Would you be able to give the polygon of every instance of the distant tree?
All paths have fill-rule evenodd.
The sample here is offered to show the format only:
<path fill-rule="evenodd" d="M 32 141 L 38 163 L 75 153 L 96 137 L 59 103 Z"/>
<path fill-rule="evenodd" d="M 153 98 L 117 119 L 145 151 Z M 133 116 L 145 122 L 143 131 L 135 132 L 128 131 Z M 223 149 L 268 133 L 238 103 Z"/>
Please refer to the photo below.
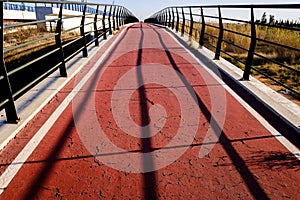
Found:
<path fill-rule="evenodd" d="M 273 25 L 275 23 L 275 19 L 274 15 L 269 15 L 269 24 Z"/>
<path fill-rule="evenodd" d="M 262 16 L 261 21 L 262 24 L 266 24 L 267 22 L 267 20 L 266 15 L 267 17 L 266 12 L 264 12 Z"/>
<path fill-rule="evenodd" d="M 286 26 L 290 26 L 290 21 L 288 20 L 286 20 L 284 24 Z"/>
<path fill-rule="evenodd" d="M 280 26 L 283 26 L 284 25 L 284 21 L 281 19 L 279 23 Z"/>

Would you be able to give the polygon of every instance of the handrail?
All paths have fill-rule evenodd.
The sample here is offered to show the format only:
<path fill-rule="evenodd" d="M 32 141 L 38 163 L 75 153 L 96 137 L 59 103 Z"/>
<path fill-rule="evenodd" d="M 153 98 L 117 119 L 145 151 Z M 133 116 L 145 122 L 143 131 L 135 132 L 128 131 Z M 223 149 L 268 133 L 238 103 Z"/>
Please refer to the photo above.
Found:
<path fill-rule="evenodd" d="M 164 8 L 145 20 L 145 22 L 161 24 L 177 31 L 181 25 L 181 33 L 188 35 L 193 39 L 199 41 L 200 47 L 205 46 L 215 52 L 215 59 L 219 59 L 222 55 L 230 61 L 231 58 L 243 65 L 244 72 L 241 80 L 249 81 L 249 76 L 253 71 L 272 81 L 286 89 L 293 96 L 300 99 L 300 90 L 299 86 L 300 78 L 300 67 L 295 67 L 300 65 L 300 47 L 299 43 L 291 42 L 293 44 L 287 44 L 270 39 L 271 36 L 263 38 L 257 33 L 271 34 L 272 30 L 276 30 L 289 31 L 294 34 L 300 36 L 300 23 L 292 25 L 282 23 L 276 23 L 275 20 L 269 23 L 258 20 L 254 17 L 256 9 L 263 9 L 292 10 L 300 11 L 300 4 L 261 4 L 257 5 L 215 5 L 193 6 L 175 6 Z M 241 19 L 235 19 L 227 16 L 223 18 L 224 8 L 227 12 L 230 9 L 235 10 L 246 9 L 250 12 L 249 20 Z M 290 52 L 295 57 L 295 61 L 291 61 L 287 58 L 273 57 L 275 53 L 279 54 L 281 52 Z M 265 70 L 264 67 L 255 65 L 258 58 L 264 62 L 276 67 L 277 71 L 269 70 L 267 66 Z M 237 36 L 249 41 L 249 46 L 246 47 L 235 42 L 232 38 Z M 242 26 L 247 27 L 248 31 L 247 33 L 231 28 L 229 26 Z M 248 54 L 243 58 L 232 50 L 232 48 L 236 48 Z M 273 49 L 273 54 L 268 55 L 268 53 L 261 50 L 263 45 Z M 209 9 L 216 9 L 215 15 L 205 13 L 205 11 L 209 12 Z M 276 77 L 272 77 L 272 73 L 283 73 Z M 286 77 L 291 77 L 295 80 L 286 81 Z M 177 12 L 170 14 L 168 13 L 169 9 Z M 177 24 L 172 26 L 169 24 Z M 296 88 L 292 86 L 296 84 Z M 230 39 L 230 34 L 233 35 Z M 231 47 L 231 49 L 224 47 Z"/>
<path fill-rule="evenodd" d="M 30 41 L 24 41 L 12 47 L 4 48 L 4 41 L 1 42 L 2 51 L 1 56 L 2 61 L 0 67 L 0 85 L 1 89 L 0 98 L 0 110 L 5 109 L 7 121 L 9 123 L 17 123 L 19 118 L 14 101 L 16 100 L 41 81 L 55 71 L 59 70 L 62 77 L 67 77 L 67 70 L 64 64 L 76 55 L 81 52 L 85 58 L 88 56 L 87 47 L 92 44 L 99 45 L 99 38 L 102 37 L 105 41 L 107 33 L 112 33 L 112 23 L 114 24 L 113 28 L 117 29 L 127 23 L 138 21 L 136 17 L 126 8 L 119 5 L 78 2 L 65 1 L 27 0 L 14 0 L 4 1 L 0 0 L 0 9 L 3 13 L 4 8 L 14 3 L 22 6 L 16 6 L 16 11 L 24 11 L 24 4 L 35 3 L 36 7 L 32 10 L 37 11 L 41 6 L 46 7 L 59 8 L 59 14 L 45 15 L 43 19 L 32 20 L 29 22 L 19 22 L 5 26 L 3 23 L 3 15 L 0 15 L 0 37 L 3 38 L 7 34 L 14 34 L 14 31 L 30 29 L 37 31 L 41 30 L 42 36 L 35 38 Z M 26 60 L 23 64 L 11 64 L 5 61 L 5 55 L 12 51 L 25 47 L 29 48 L 28 45 L 39 46 L 39 42 L 45 41 L 46 39 L 54 44 L 53 48 L 48 47 L 39 55 Z M 72 39 L 65 40 L 66 34 L 74 34 L 74 30 L 78 32 L 78 36 L 75 35 Z M 65 14 L 67 8 L 77 12 L 69 14 Z M 71 27 L 64 27 L 70 24 L 75 24 Z M 72 23 L 68 23 L 67 20 L 73 20 Z"/>
<path fill-rule="evenodd" d="M 268 9 L 272 8 L 277 9 L 299 9 L 299 6 L 300 4 L 253 4 L 249 5 L 213 5 L 191 6 L 174 6 L 168 7 L 164 9 L 163 10 L 171 8 L 200 8 L 198 7 L 207 8 L 218 8 L 216 7 L 225 8 L 239 8 L 237 9 L 244 8 L 260 8 L 264 9 L 268 8 Z"/>

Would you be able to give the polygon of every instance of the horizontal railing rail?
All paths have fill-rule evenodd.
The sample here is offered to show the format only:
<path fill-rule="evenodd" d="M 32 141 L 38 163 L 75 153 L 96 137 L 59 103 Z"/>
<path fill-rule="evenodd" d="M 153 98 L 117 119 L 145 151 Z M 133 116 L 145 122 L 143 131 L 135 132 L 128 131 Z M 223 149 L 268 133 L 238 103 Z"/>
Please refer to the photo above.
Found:
<path fill-rule="evenodd" d="M 3 25 L 3 15 L 1 15 L 0 21 L 0 32 L 2 40 L 1 44 L 2 50 L 1 57 L 2 61 L 0 67 L 0 110 L 5 109 L 7 121 L 9 123 L 17 123 L 19 118 L 14 101 L 19 98 L 38 83 L 57 70 L 59 70 L 62 77 L 67 77 L 66 63 L 82 51 L 83 58 L 88 56 L 87 46 L 94 44 L 99 47 L 99 38 L 106 39 L 107 33 L 111 34 L 124 24 L 139 21 L 135 17 L 129 10 L 122 6 L 116 5 L 78 2 L 58 1 L 25 0 L 21 1 L 9 0 L 17 4 L 35 4 L 34 10 L 45 14 L 41 16 L 34 21 L 28 22 L 19 22 Z M 7 1 L 0 1 L 0 9 L 2 12 Z M 49 13 L 49 9 L 58 8 L 58 12 Z M 77 13 L 67 13 L 66 8 L 72 10 L 79 12 Z M 32 50 L 32 53 L 25 53 Z M 23 35 L 24 38 L 19 38 Z M 33 37 L 28 39 L 27 37 Z"/>
<path fill-rule="evenodd" d="M 168 7 L 156 13 L 149 18 L 145 20 L 145 22 L 161 24 L 167 26 L 191 37 L 199 43 L 200 47 L 204 46 L 211 50 L 215 53 L 215 59 L 219 59 L 221 56 L 243 69 L 243 75 L 242 80 L 249 80 L 251 73 L 260 77 L 261 80 L 272 85 L 276 84 L 278 86 L 271 86 L 276 89 L 300 99 L 300 21 L 288 19 L 276 19 L 274 14 L 267 16 L 266 12 L 271 10 L 271 13 L 277 12 L 283 16 L 292 12 L 299 13 L 300 9 L 300 4 L 283 4 L 269 5 L 221 5 L 217 6 L 213 5 L 205 6 L 182 6 Z M 262 14 L 261 19 L 259 18 L 258 13 Z"/>

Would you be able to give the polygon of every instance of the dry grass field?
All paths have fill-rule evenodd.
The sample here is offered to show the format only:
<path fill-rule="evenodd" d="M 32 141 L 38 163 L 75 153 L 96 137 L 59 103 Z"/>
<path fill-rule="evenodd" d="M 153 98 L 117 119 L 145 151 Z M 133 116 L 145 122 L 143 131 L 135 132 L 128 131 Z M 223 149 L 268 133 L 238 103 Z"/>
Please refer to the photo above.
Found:
<path fill-rule="evenodd" d="M 296 72 L 269 61 L 258 56 L 254 56 L 253 68 L 261 71 L 262 72 L 299 92 L 300 92 L 300 74 Z M 300 52 L 288 49 L 280 46 L 274 45 L 261 41 L 257 41 L 255 53 L 276 61 L 295 69 L 300 70 Z M 244 64 L 238 61 L 239 60 L 245 62 L 247 58 L 247 51 L 234 46 L 236 45 L 248 50 L 250 46 L 250 38 L 230 32 L 224 31 L 223 39 L 230 42 L 234 45 L 222 41 L 222 50 L 231 55 L 231 56 L 221 53 L 221 56 L 238 67 L 244 70 Z M 287 30 L 279 28 L 260 26 L 256 26 L 256 30 L 257 38 L 300 49 L 300 33 L 296 31 Z M 253 76 L 266 84 L 275 90 L 294 100 L 298 104 L 300 105 L 300 97 L 289 92 L 283 87 L 277 84 L 254 70 L 252 70 L 252 76 Z M 250 24 L 224 24 L 224 28 L 230 30 L 247 35 L 251 34 Z M 200 36 L 201 24 L 195 22 L 194 29 L 192 38 L 198 42 Z M 211 35 L 218 37 L 219 29 L 212 27 L 206 25 L 205 32 Z M 217 42 L 216 38 L 205 35 L 204 40 L 208 43 L 216 46 Z M 189 34 L 189 24 L 187 21 L 184 33 Z M 206 47 L 215 52 L 215 48 L 205 44 Z M 217 26 L 219 24 L 211 23 L 210 25 Z M 182 25 L 179 23 L 179 30 L 181 30 Z M 232 56 L 238 59 L 231 58 Z"/>
<path fill-rule="evenodd" d="M 4 58 L 6 63 L 12 62 L 23 57 L 25 57 L 40 50 L 50 46 L 54 46 L 55 44 L 55 38 L 54 33 L 51 33 L 42 29 L 30 28 L 28 29 L 20 28 L 11 33 L 4 34 L 4 48 L 11 48 L 15 46 L 24 44 L 44 37 L 51 36 L 50 38 L 46 38 L 42 40 L 35 42 L 34 43 L 22 46 L 14 50 L 9 51 L 4 53 Z M 64 34 L 62 34 L 62 41 L 64 42 L 69 41 L 78 37 L 80 36 L 74 32 L 68 32 Z"/>

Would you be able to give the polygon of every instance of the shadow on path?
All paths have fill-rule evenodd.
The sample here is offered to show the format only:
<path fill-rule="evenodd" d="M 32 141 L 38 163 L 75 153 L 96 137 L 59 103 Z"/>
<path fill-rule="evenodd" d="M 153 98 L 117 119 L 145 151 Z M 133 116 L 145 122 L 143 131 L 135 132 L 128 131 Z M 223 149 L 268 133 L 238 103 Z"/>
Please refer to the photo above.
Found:
<path fill-rule="evenodd" d="M 139 46 L 137 62 L 136 64 L 137 68 L 137 73 L 138 85 L 142 85 L 138 90 L 139 94 L 140 104 L 141 116 L 142 122 L 141 126 L 145 126 L 149 125 L 150 121 L 149 116 L 149 109 L 147 105 L 147 97 L 145 89 L 143 76 L 141 67 L 142 63 L 143 46 L 144 36 L 143 27 L 142 23 L 140 23 L 140 27 L 141 35 Z M 157 183 L 156 172 L 154 171 L 152 172 L 148 172 L 143 174 L 143 179 L 144 198 L 147 200 L 153 200 L 157 199 L 157 190 L 156 192 Z M 144 138 L 142 138 L 142 153 L 144 153 L 143 160 L 142 162 L 144 166 L 144 169 L 154 169 L 154 159 L 149 156 L 145 156 L 150 154 L 144 154 L 153 151 L 153 147 L 150 134 L 150 129 L 148 126 L 146 132 L 140 134 L 147 134 L 149 135 L 144 135 Z"/>
<path fill-rule="evenodd" d="M 246 165 L 245 161 L 243 159 L 236 150 L 235 150 L 226 134 L 222 131 L 221 136 L 220 134 L 219 140 L 224 149 L 232 161 L 236 169 L 237 170 L 247 186 L 252 195 L 255 199 L 269 199 L 267 195 L 255 178 L 255 177 L 251 172 Z M 210 108 L 207 108 L 202 100 L 194 90 L 197 99 L 194 99 L 196 103 L 199 107 L 207 120 L 211 122 L 211 124 L 215 124 L 217 126 L 212 126 L 212 128 L 217 130 L 214 132 L 218 132 L 218 130 L 222 130 L 221 127 L 218 127 L 217 122 L 212 115 L 209 109 Z M 176 64 L 171 54 L 163 40 L 161 34 L 157 31 L 158 27 L 156 27 L 152 29 L 155 31 L 162 46 L 165 50 L 165 52 L 169 59 L 170 63 L 176 71 L 177 71 L 184 76 L 181 71 Z M 191 87 L 186 79 L 182 79 L 182 81 L 187 87 Z M 193 96 L 192 93 L 191 96 Z"/>
<path fill-rule="evenodd" d="M 58 143 L 52 148 L 53 150 L 48 156 L 46 160 L 48 162 L 45 162 L 43 167 L 38 174 L 34 174 L 35 178 L 31 185 L 30 184 L 26 190 L 25 189 L 26 192 L 23 197 L 20 197 L 25 200 L 31 199 L 35 199 L 41 188 L 44 184 L 48 177 L 51 173 L 55 165 L 55 161 L 57 158 L 61 153 L 65 144 L 70 137 L 71 133 L 76 129 L 73 118 L 72 117 L 65 127 L 62 127 L 62 133 L 63 133 L 59 139 L 58 138 Z M 85 104 L 93 91 L 89 89 L 81 102 L 82 106 L 78 106 L 75 112 L 77 112 L 76 113 L 72 115 L 80 116 L 83 111 L 85 108 Z M 128 30 L 128 28 L 124 35 L 120 38 L 118 45 L 114 46 L 112 49 L 110 54 L 104 60 L 101 64 L 103 66 L 107 63 L 109 59 L 112 55 L 117 49 L 120 44 L 124 39 L 127 34 Z M 98 77 L 101 71 L 102 70 L 97 70 L 96 73 L 97 73 L 93 78 L 93 79 L 89 88 L 96 88 Z"/>

